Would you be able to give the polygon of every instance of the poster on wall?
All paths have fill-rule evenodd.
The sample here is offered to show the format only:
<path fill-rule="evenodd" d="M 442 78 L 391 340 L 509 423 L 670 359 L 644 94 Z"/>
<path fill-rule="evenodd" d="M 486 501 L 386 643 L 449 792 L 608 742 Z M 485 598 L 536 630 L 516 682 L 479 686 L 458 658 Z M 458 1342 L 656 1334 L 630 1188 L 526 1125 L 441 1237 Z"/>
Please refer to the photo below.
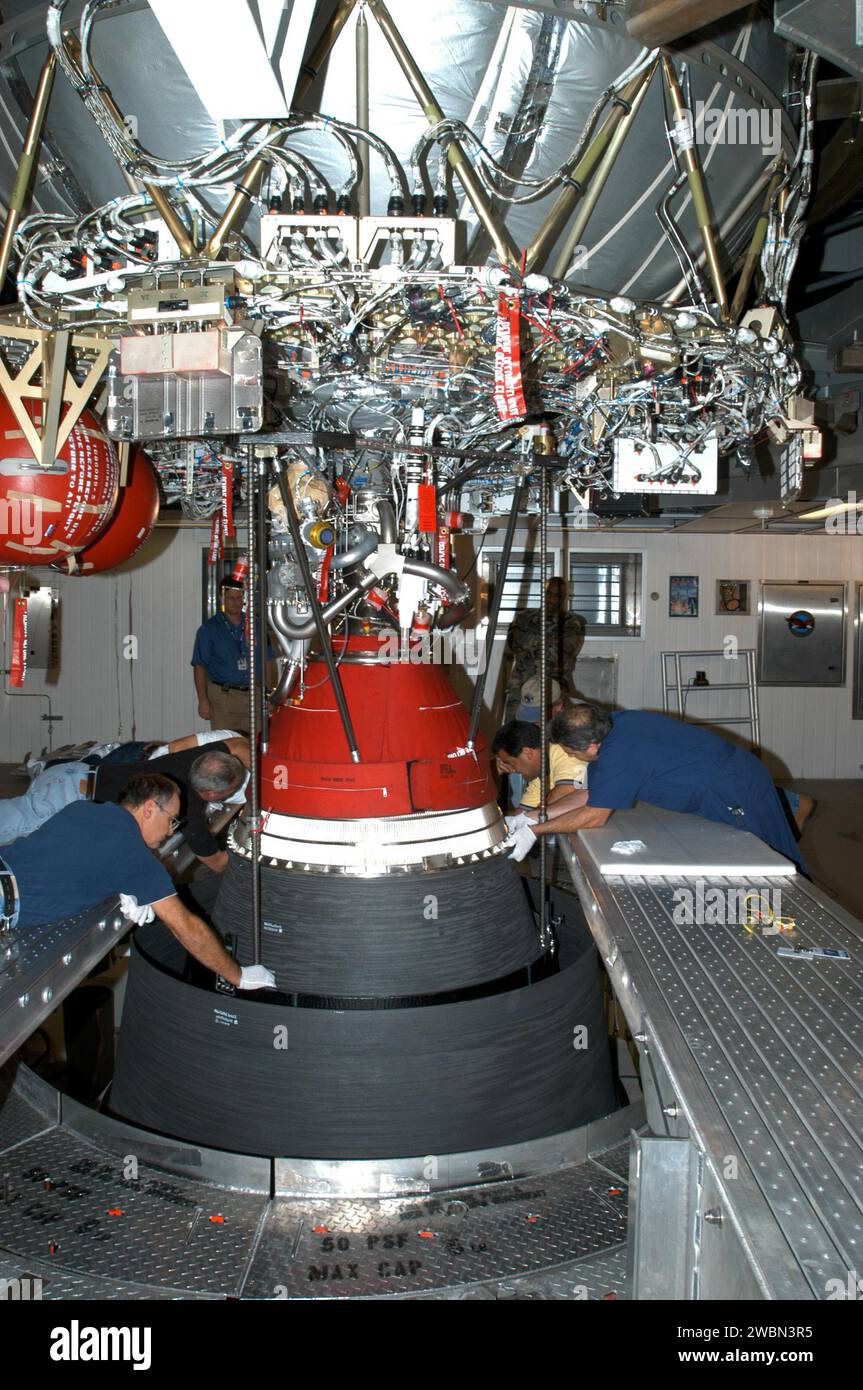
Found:
<path fill-rule="evenodd" d="M 716 591 L 716 614 L 737 616 L 750 615 L 750 582 L 735 580 L 718 580 Z"/>
<path fill-rule="evenodd" d="M 669 576 L 669 617 L 699 617 L 699 580 L 697 576 Z"/>

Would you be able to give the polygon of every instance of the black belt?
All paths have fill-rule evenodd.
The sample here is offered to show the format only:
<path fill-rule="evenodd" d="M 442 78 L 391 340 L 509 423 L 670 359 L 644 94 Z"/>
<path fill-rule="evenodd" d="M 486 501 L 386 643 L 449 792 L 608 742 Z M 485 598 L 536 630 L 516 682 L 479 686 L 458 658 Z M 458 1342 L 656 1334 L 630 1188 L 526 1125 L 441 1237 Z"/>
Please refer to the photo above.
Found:
<path fill-rule="evenodd" d="M 262 1001 L 284 1007 L 327 1010 L 340 1012 L 348 1010 L 395 1010 L 467 1002 L 521 989 L 557 974 L 560 968 L 557 956 L 546 953 L 528 965 L 517 969 L 502 977 L 447 991 L 397 996 L 341 996 L 317 995 L 303 992 L 261 991 Z M 188 983 L 209 987 L 210 972 L 199 966 L 189 956 L 185 978 Z M 221 977 L 217 977 L 216 992 L 236 993 L 236 988 L 224 983 L 220 986 Z M 152 957 L 146 956 L 151 964 L 159 965 Z M 139 943 L 138 950 L 144 953 Z"/>
<path fill-rule="evenodd" d="M 13 873 L 0 857 L 0 923 L 4 920 L 11 921 L 20 902 L 20 898 L 17 887 L 17 882 Z"/>
<path fill-rule="evenodd" d="M 237 686 L 221 684 L 214 682 L 223 692 L 232 691 L 241 691 L 245 693 L 248 692 L 249 686 Z"/>

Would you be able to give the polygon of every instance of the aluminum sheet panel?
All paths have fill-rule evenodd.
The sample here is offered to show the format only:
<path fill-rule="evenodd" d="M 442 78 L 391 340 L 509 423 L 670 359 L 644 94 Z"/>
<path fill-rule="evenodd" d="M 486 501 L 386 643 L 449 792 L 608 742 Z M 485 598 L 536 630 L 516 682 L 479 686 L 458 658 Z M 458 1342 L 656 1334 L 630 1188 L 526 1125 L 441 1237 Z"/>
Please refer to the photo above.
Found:
<path fill-rule="evenodd" d="M 0 970 L 0 1065 L 4 1062 L 54 1010 L 72 989 L 84 979 L 130 927 L 113 899 L 76 918 L 15 932 L 20 955 Z"/>
<path fill-rule="evenodd" d="M 580 839 L 589 858 L 601 874 L 628 878 L 645 875 L 665 875 L 678 878 L 702 877 L 716 875 L 783 877 L 797 873 L 794 865 L 751 833 L 697 816 L 673 812 L 637 802 L 632 811 L 617 811 L 605 828 L 582 832 Z M 643 847 L 632 852 L 614 847 L 629 845 L 637 841 L 643 842 Z"/>

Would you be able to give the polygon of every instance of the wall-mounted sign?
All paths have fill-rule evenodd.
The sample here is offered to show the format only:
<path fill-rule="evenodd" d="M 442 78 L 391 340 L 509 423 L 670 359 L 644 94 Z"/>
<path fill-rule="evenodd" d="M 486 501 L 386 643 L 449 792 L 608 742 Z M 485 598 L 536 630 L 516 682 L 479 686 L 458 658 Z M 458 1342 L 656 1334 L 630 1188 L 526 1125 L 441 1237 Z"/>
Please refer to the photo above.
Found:
<path fill-rule="evenodd" d="M 798 637 L 810 637 L 814 631 L 816 623 L 815 616 L 807 610 L 801 609 L 790 614 L 786 619 L 791 635 Z"/>

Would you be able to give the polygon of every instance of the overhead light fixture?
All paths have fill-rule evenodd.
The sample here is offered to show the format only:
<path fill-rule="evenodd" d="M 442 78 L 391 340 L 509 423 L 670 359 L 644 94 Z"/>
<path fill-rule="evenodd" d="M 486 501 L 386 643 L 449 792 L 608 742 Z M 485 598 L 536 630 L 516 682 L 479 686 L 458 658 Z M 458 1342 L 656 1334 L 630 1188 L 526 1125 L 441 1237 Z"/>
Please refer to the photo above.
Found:
<path fill-rule="evenodd" d="M 863 500 L 855 502 L 834 503 L 810 512 L 798 514 L 796 520 L 813 521 L 825 519 L 853 511 L 863 510 Z"/>

